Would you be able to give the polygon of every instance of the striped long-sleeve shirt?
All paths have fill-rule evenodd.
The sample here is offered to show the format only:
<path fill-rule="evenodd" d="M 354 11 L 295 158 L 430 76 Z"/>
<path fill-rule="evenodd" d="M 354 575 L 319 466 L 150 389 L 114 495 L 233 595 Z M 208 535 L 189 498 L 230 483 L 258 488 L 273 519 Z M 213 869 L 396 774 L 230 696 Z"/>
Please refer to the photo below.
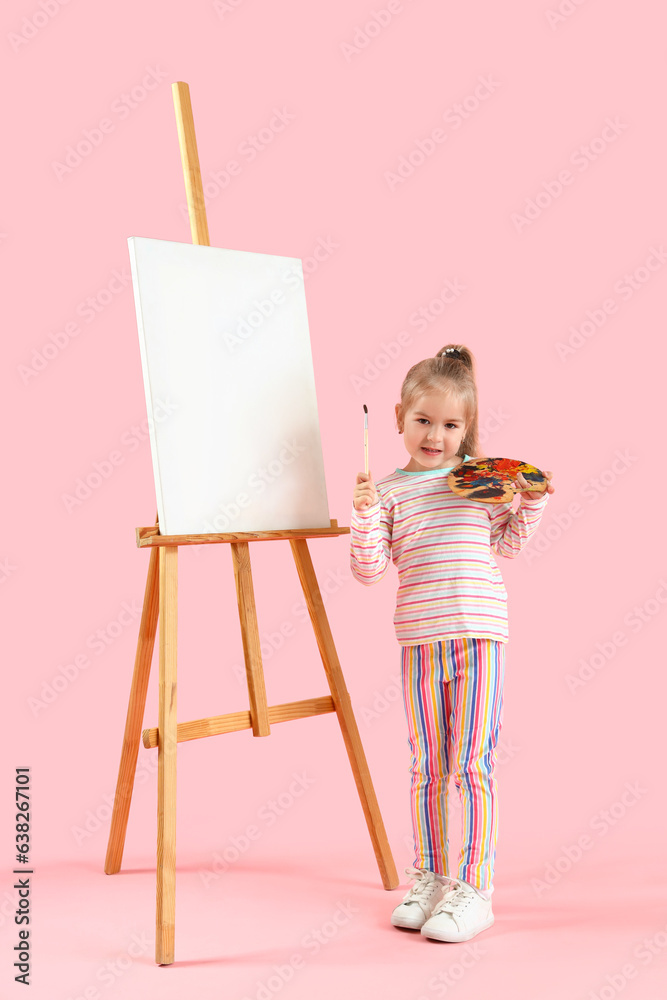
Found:
<path fill-rule="evenodd" d="M 383 579 L 391 559 L 398 568 L 399 584 L 394 622 L 398 643 L 407 646 L 466 636 L 508 641 L 507 592 L 493 552 L 511 558 L 517 556 L 537 528 L 548 501 L 548 493 L 534 501 L 521 497 L 520 506 L 513 512 L 512 503 L 492 504 L 466 499 L 453 493 L 446 480 L 451 468 L 420 472 L 396 471 L 375 483 L 381 501 L 364 510 L 351 509 L 351 569 L 354 577 L 366 586 Z"/>

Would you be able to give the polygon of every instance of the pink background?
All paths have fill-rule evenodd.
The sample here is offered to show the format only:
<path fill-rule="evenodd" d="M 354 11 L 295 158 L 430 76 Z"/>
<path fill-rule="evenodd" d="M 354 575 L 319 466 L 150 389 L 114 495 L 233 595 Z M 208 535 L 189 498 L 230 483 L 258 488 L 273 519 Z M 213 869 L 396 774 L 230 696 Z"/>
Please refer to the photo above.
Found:
<path fill-rule="evenodd" d="M 667 269 L 664 12 L 652 2 L 545 0 L 478 3 L 236 0 L 228 3 L 14 1 L 3 6 L 5 156 L 1 246 L 5 279 L 4 442 L 6 477 L 0 597 L 5 622 L 0 996 L 24 995 L 13 981 L 13 768 L 33 769 L 32 994 L 38 998 L 401 997 L 512 998 L 663 997 L 667 978 L 664 761 L 659 737 L 666 693 L 662 644 L 667 585 L 660 492 L 665 487 L 655 399 L 664 395 L 664 292 Z M 555 490 L 537 536 L 517 561 L 499 560 L 509 593 L 510 633 L 498 779 L 501 809 L 493 928 L 476 938 L 476 952 L 391 929 L 388 916 L 403 894 L 383 891 L 335 717 L 276 725 L 269 742 L 240 733 L 179 747 L 176 964 L 154 966 L 156 752 L 142 749 L 121 875 L 105 876 L 103 866 L 138 627 L 132 612 L 142 601 L 149 554 L 135 548 L 134 527 L 153 523 L 156 508 L 126 242 L 129 235 L 190 242 L 170 83 L 190 84 L 212 245 L 303 257 L 321 428 L 331 516 L 349 525 L 352 485 L 363 463 L 362 402 L 370 408 L 372 472 L 379 477 L 407 461 L 392 415 L 406 368 L 450 341 L 468 344 L 477 358 L 484 451 L 553 469 Z M 397 866 L 411 865 L 407 738 L 397 684 L 399 652 L 392 629 L 396 574 L 365 590 L 349 575 L 349 538 L 310 542 L 335 637 Z M 224 545 L 180 551 L 178 719 L 246 709 L 231 557 Z M 270 703 L 328 693 L 288 546 L 279 542 L 251 548 Z M 69 512 L 63 498 L 116 450 L 123 460 Z M 97 142 L 66 172 L 56 167 L 89 131 Z M 157 724 L 157 657 L 143 725 Z M 238 857 L 216 876 L 215 861 L 236 842 Z M 243 142 L 259 133 L 263 145 L 251 161 Z M 51 686 L 83 654 L 89 665 Z M 409 318 L 423 306 L 431 317 L 422 330 Z M 241 168 L 222 188 L 230 159 Z M 448 280 L 460 293 L 438 299 Z M 92 648 L 97 629 L 110 641 Z"/>

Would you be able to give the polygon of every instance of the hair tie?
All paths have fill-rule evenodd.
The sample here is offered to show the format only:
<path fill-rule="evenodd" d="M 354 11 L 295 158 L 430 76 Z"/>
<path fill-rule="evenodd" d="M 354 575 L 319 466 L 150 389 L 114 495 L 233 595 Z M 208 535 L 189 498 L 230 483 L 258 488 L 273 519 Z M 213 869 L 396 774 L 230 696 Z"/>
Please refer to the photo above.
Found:
<path fill-rule="evenodd" d="M 447 356 L 456 359 L 462 360 L 462 356 L 460 351 L 455 348 L 449 348 L 442 352 L 441 353 L 441 357 Z"/>

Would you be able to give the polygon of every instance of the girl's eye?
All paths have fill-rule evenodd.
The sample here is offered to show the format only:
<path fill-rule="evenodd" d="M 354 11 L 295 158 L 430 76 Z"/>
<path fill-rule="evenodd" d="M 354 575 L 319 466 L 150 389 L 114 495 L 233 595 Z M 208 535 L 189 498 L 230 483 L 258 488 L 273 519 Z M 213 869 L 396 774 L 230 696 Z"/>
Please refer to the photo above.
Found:
<path fill-rule="evenodd" d="M 415 418 L 416 422 L 421 423 L 426 423 L 430 422 L 426 419 L 428 418 Z"/>
<path fill-rule="evenodd" d="M 450 428 L 456 429 L 456 425 L 450 422 L 449 422 L 445 424 L 445 427 Z M 428 423 L 429 421 L 425 418 L 417 418 L 417 422 L 422 423 Z"/>

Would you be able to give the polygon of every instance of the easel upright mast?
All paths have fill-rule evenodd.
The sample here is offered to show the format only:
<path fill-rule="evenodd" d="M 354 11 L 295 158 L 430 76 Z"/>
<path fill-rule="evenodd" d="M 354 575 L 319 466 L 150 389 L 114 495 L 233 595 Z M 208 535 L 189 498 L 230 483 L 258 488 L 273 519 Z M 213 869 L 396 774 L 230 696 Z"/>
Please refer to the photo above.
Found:
<path fill-rule="evenodd" d="M 176 754 L 178 742 L 250 728 L 255 736 L 269 736 L 271 724 L 332 712 L 336 712 L 385 889 L 397 887 L 398 878 L 324 606 L 306 540 L 310 537 L 335 536 L 350 532 L 332 519 L 330 528 L 277 531 L 161 536 L 157 516 L 155 527 L 136 528 L 137 546 L 151 550 L 104 872 L 117 873 L 121 867 L 156 632 L 159 621 L 159 688 L 158 727 L 143 730 L 143 746 L 158 749 L 158 815 L 156 911 L 156 962 L 166 966 L 174 961 L 175 917 Z M 231 547 L 249 695 L 249 710 L 177 724 L 177 562 L 179 545 L 229 543 Z M 267 704 L 250 560 L 249 541 L 289 540 L 329 686 L 331 695 L 273 706 Z M 210 245 L 189 89 L 187 83 L 177 82 L 172 87 L 193 244 Z"/>

